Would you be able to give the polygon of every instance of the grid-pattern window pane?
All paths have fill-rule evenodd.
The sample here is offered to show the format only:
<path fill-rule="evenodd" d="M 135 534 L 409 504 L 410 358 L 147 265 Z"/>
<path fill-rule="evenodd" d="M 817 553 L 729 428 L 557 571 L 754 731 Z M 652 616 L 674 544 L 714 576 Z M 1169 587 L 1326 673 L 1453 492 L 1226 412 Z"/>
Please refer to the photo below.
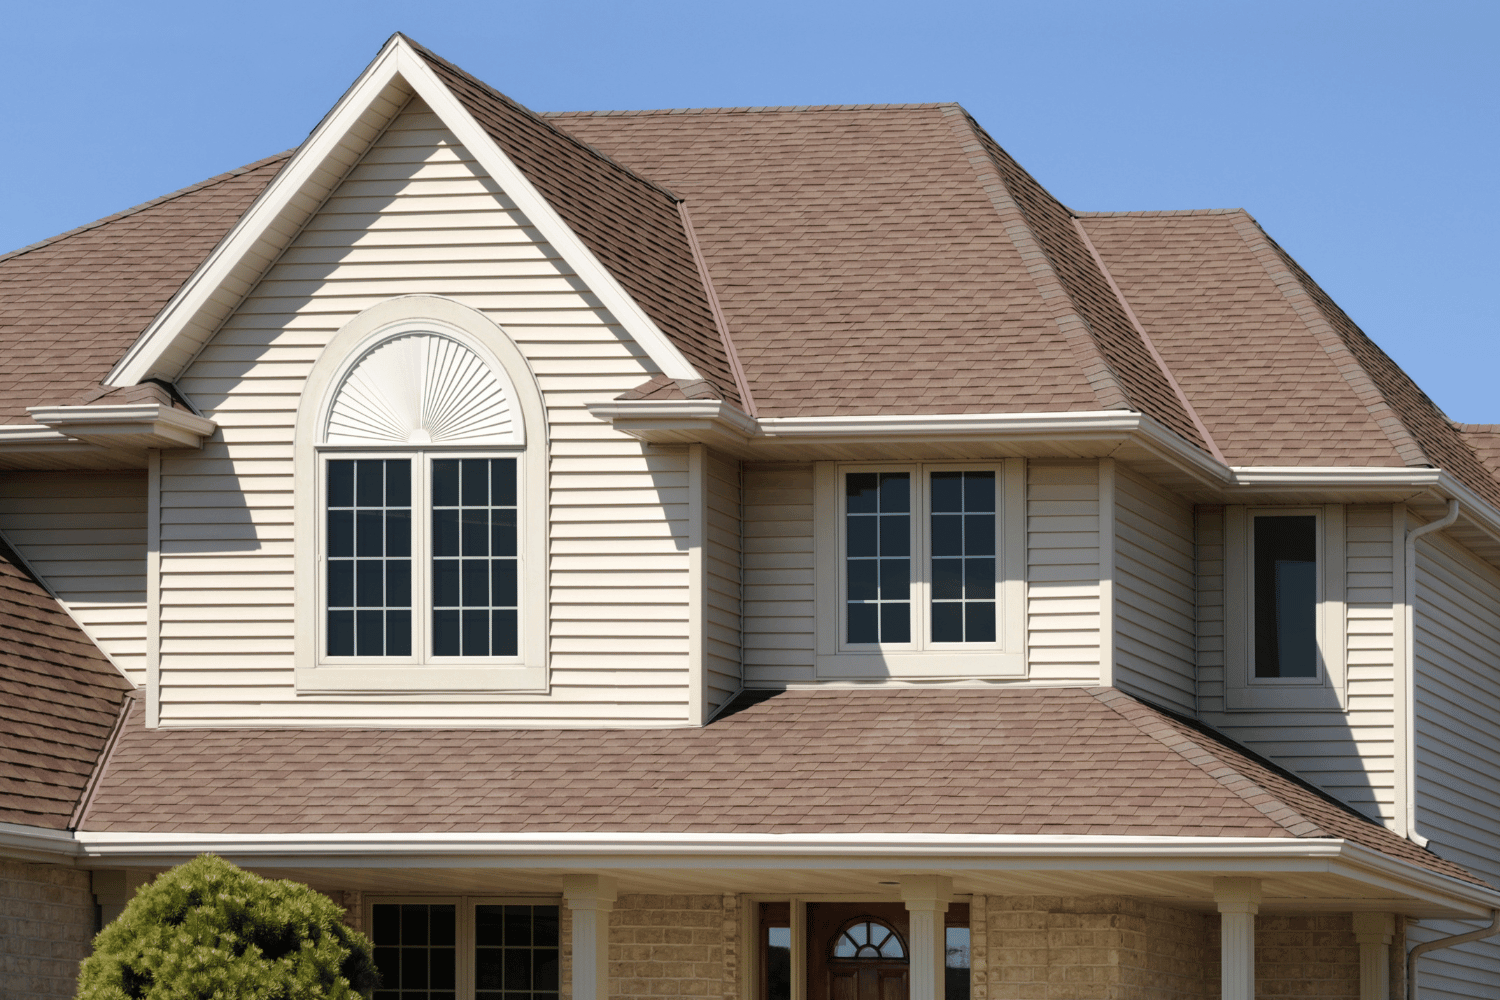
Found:
<path fill-rule="evenodd" d="M 557 1000 L 559 993 L 559 908 L 555 906 L 505 905 L 477 905 L 475 909 L 475 1000 Z"/>
<path fill-rule="evenodd" d="M 432 546 L 433 654 L 439 656 L 515 656 L 518 649 L 517 505 L 516 459 L 438 459 L 432 462 Z"/>
<path fill-rule="evenodd" d="M 1317 569 L 1315 515 L 1297 516 L 1263 516 L 1254 518 L 1255 678 L 1316 678 L 1318 674 L 1316 635 Z"/>
<path fill-rule="evenodd" d="M 406 459 L 361 459 L 357 460 L 330 460 L 327 464 L 326 584 L 327 588 L 327 656 L 410 656 L 412 647 L 411 462 Z"/>
<path fill-rule="evenodd" d="M 910 590 L 911 488 L 909 473 L 860 473 L 846 473 L 846 531 L 847 641 L 851 643 L 910 643 Z"/>
<path fill-rule="evenodd" d="M 931 638 L 933 642 L 994 642 L 996 638 L 996 484 L 994 472 L 945 471 L 931 473 Z"/>
<path fill-rule="evenodd" d="M 372 1000 L 454 1000 L 456 976 L 455 904 L 375 904 L 372 909 L 372 934 L 375 963 L 381 977 L 381 985 Z"/>

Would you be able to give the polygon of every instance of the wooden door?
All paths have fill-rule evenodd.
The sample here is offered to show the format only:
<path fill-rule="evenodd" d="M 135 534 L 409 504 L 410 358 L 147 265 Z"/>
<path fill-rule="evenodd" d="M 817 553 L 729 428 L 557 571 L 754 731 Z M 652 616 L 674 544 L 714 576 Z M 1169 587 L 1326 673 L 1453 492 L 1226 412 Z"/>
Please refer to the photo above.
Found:
<path fill-rule="evenodd" d="M 900 903 L 809 903 L 808 908 L 808 1000 L 909 1000 L 909 956 L 906 908 Z"/>

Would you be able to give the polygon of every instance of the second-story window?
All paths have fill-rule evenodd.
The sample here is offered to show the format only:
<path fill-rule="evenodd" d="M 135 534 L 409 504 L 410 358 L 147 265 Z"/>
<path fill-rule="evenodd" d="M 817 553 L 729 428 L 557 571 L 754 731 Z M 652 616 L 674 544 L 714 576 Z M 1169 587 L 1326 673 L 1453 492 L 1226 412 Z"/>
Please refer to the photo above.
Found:
<path fill-rule="evenodd" d="M 846 647 L 926 649 L 994 646 L 998 637 L 997 596 L 999 535 L 996 468 L 911 467 L 843 470 L 843 614 L 841 642 Z"/>

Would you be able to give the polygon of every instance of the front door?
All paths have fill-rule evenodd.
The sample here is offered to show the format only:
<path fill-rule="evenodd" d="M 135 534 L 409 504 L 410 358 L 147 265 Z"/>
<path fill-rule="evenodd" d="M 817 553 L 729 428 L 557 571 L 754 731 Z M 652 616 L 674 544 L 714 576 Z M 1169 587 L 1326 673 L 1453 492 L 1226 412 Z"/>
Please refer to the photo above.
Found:
<path fill-rule="evenodd" d="M 907 909 L 900 903 L 809 903 L 808 908 L 808 1000 L 909 1000 L 909 959 Z"/>

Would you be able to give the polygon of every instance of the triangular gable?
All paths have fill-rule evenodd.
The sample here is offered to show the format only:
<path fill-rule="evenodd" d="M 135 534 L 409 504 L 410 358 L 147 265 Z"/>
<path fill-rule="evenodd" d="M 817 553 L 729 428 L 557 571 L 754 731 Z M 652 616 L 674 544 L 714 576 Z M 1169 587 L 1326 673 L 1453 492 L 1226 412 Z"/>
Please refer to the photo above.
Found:
<path fill-rule="evenodd" d="M 149 377 L 174 381 L 374 141 L 414 95 L 420 98 L 446 125 L 568 264 L 663 373 L 677 380 L 704 378 L 672 339 L 592 251 L 435 72 L 432 64 L 407 38 L 395 35 L 226 237 L 151 324 L 106 380 L 109 386 L 133 385 Z"/>

